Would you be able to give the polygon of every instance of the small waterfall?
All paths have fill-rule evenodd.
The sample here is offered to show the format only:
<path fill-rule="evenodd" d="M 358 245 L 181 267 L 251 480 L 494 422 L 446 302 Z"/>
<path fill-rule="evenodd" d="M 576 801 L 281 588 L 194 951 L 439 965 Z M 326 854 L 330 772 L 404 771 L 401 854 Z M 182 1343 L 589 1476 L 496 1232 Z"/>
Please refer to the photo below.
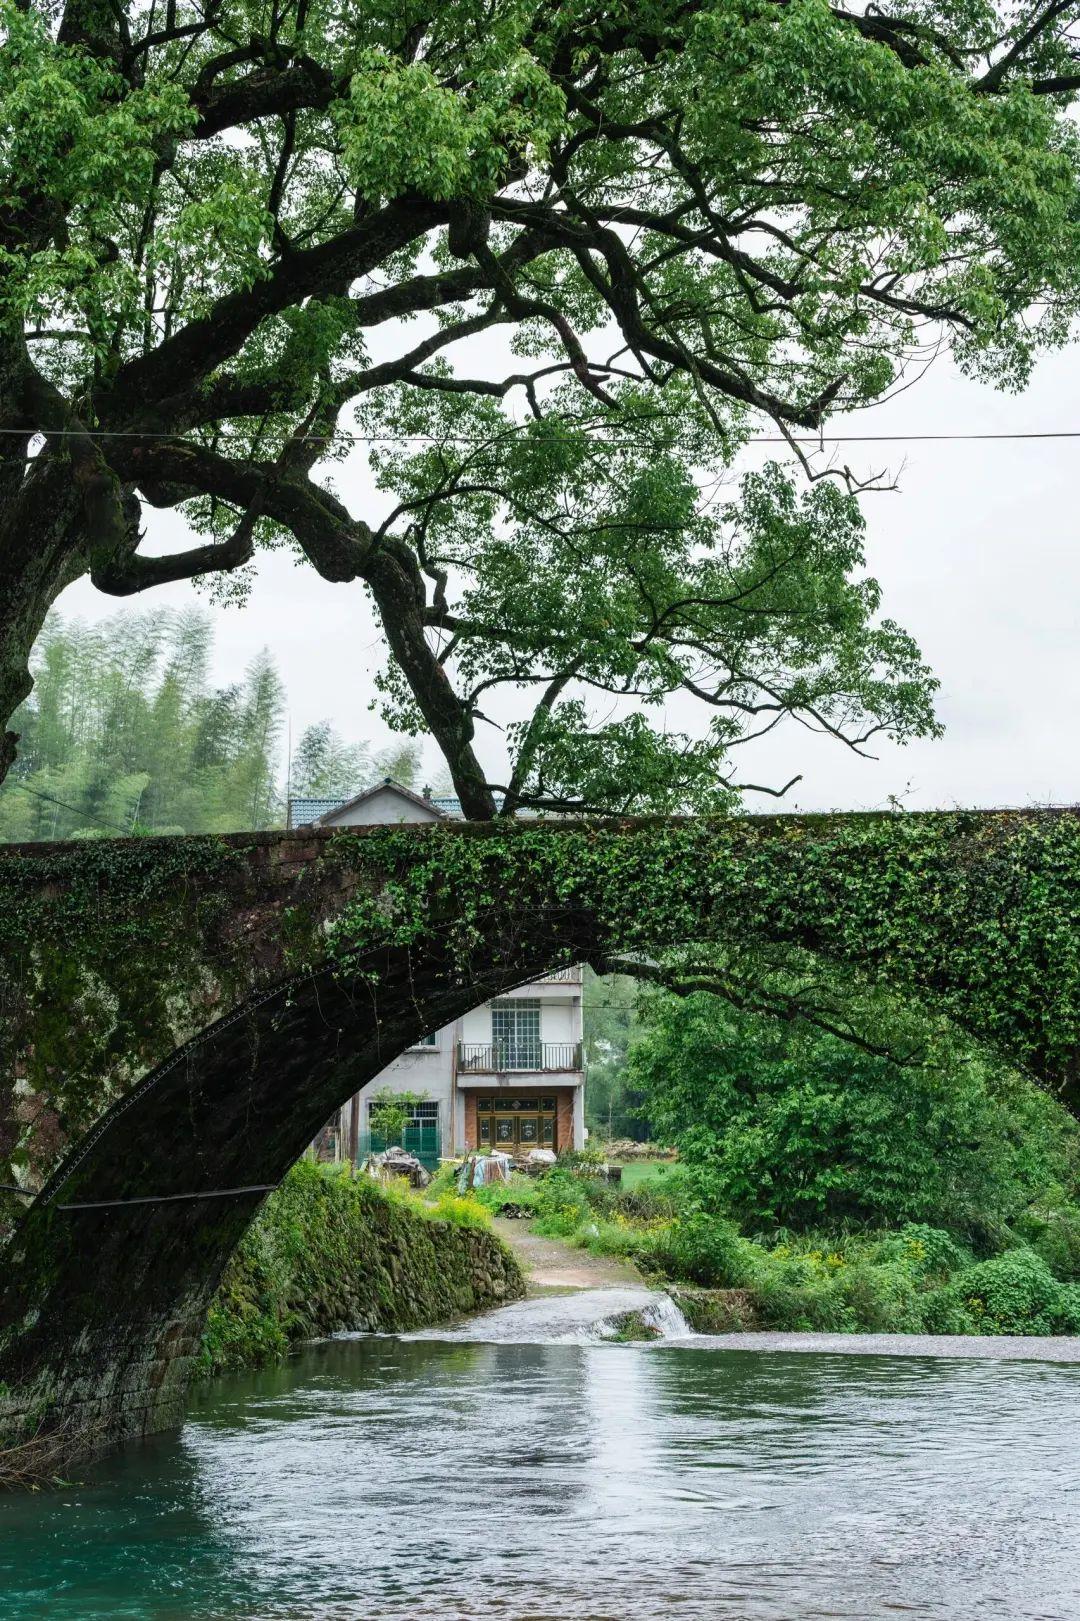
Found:
<path fill-rule="evenodd" d="M 646 1326 L 655 1330 L 658 1337 L 668 1339 L 684 1338 L 691 1336 L 694 1332 L 678 1305 L 666 1294 L 662 1294 L 642 1311 L 642 1319 Z"/>
<path fill-rule="evenodd" d="M 620 1340 L 681 1339 L 691 1337 L 694 1333 L 677 1304 L 667 1294 L 650 1294 L 647 1298 L 628 1310 L 606 1316 L 587 1325 L 582 1324 L 575 1337 L 586 1341 L 597 1340 Z"/>
<path fill-rule="evenodd" d="M 436 1339 L 494 1343 L 547 1344 L 565 1343 L 592 1344 L 605 1341 L 637 1341 L 686 1340 L 694 1335 L 675 1302 L 667 1295 L 644 1286 L 632 1285 L 583 1290 L 525 1299 L 458 1323 L 417 1331 L 403 1337 L 411 1339 Z"/>

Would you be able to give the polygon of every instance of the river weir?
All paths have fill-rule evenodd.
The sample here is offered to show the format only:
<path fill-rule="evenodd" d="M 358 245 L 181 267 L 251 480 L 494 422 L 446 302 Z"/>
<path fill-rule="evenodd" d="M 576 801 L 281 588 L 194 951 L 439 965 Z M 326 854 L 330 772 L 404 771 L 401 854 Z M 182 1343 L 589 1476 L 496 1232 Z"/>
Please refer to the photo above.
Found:
<path fill-rule="evenodd" d="M 899 1613 L 939 1621 L 1073 1621 L 1080 1608 L 1080 1369 L 1077 1342 L 1041 1341 L 1041 1361 L 987 1350 L 888 1345 L 759 1346 L 760 1336 L 740 1336 L 737 1348 L 685 1333 L 653 1290 L 546 1295 L 448 1329 L 406 1337 L 348 1336 L 308 1347 L 282 1366 L 201 1386 L 182 1431 L 132 1446 L 66 1489 L 0 1500 L 0 1612 L 7 1621 L 360 1621 L 377 1615 L 432 1621 L 637 1621 L 645 1614 L 685 1621 L 864 1621 Z M 611 1340 L 627 1312 L 654 1317 L 652 1338 L 632 1345 Z"/>
<path fill-rule="evenodd" d="M 675 1301 L 664 1291 L 635 1286 L 558 1292 L 553 1291 L 472 1317 L 457 1324 L 420 1331 L 406 1338 L 489 1343 L 601 1343 L 626 1336 L 686 1350 L 921 1358 L 943 1358 L 1080 1363 L 1080 1337 L 864 1334 L 839 1334 L 780 1332 L 695 1333 Z M 631 1336 L 625 1333 L 629 1321 L 636 1321 L 644 1332 Z"/>
<path fill-rule="evenodd" d="M 628 1328 L 640 1327 L 642 1339 L 690 1338 L 693 1332 L 669 1294 L 639 1285 L 560 1292 L 552 1291 L 470 1318 L 458 1324 L 419 1331 L 408 1338 L 504 1344 L 600 1343 L 625 1336 Z"/>

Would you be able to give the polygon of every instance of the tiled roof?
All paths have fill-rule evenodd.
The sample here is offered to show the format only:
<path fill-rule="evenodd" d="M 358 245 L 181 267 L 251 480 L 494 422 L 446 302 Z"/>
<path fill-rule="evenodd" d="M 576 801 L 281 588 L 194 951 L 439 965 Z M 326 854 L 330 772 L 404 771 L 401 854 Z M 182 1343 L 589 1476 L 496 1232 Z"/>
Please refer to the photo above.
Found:
<path fill-rule="evenodd" d="M 290 799 L 288 811 L 288 827 L 304 826 L 315 823 L 323 816 L 328 814 L 345 802 L 344 798 L 320 798 L 301 797 Z"/>

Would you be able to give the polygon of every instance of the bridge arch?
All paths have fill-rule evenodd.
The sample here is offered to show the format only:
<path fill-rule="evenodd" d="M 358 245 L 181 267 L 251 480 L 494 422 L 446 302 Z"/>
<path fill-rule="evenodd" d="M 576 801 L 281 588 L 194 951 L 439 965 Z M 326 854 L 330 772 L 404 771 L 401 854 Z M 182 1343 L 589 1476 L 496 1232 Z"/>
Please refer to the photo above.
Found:
<path fill-rule="evenodd" d="M 1 1037 L 0 1130 L 15 1147 L 15 1172 L 41 1183 L 32 1203 L 7 1195 L 0 1279 L 0 1429 L 43 1405 L 96 1446 L 178 1422 L 203 1318 L 224 1264 L 261 1202 L 335 1108 L 425 1032 L 545 970 L 577 960 L 640 962 L 687 943 L 809 951 L 932 1003 L 1012 1056 L 1073 1103 L 1080 1038 L 1080 814 L 1063 812 L 392 828 L 0 850 Z"/>

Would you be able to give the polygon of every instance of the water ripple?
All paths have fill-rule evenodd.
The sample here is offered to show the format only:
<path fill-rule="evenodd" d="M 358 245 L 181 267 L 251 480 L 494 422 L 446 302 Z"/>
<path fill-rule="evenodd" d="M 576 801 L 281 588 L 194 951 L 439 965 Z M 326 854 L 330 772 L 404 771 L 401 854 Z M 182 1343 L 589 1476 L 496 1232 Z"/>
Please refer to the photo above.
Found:
<path fill-rule="evenodd" d="M 182 1433 L 143 1444 L 101 1466 L 84 1487 L 38 1498 L 0 1500 L 0 1613 L 6 1621 L 364 1621 L 374 1616 L 434 1621 L 630 1621 L 651 1613 L 676 1621 L 864 1621 L 895 1616 L 937 1621 L 1072 1621 L 1080 1611 L 1080 1559 L 1074 1531 L 1080 1500 L 1080 1366 L 1042 1362 L 850 1356 L 487 1341 L 356 1339 L 313 1347 L 284 1367 L 204 1388 Z"/>

